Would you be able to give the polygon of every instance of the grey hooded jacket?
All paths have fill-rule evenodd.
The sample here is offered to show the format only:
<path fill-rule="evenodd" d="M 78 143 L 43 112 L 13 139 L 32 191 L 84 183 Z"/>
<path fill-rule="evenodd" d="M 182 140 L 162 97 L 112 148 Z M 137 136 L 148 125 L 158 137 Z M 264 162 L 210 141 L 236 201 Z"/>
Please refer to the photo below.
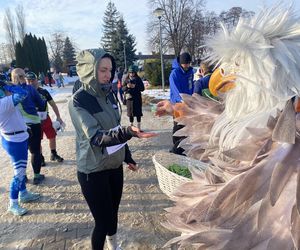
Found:
<path fill-rule="evenodd" d="M 120 167 L 124 161 L 128 163 L 135 163 L 132 159 L 129 149 L 127 145 L 115 152 L 109 155 L 107 151 L 107 147 L 124 143 L 136 134 L 128 127 L 121 127 L 114 129 L 120 125 L 120 116 L 116 100 L 111 92 L 106 93 L 101 89 L 101 85 L 97 80 L 97 68 L 100 60 L 106 53 L 103 49 L 83 50 L 77 57 L 77 73 L 83 85 L 72 97 L 69 103 L 69 110 L 72 122 L 76 131 L 76 149 L 77 167 L 78 171 L 87 174 Z M 115 69 L 113 60 L 113 68 L 112 77 Z"/>

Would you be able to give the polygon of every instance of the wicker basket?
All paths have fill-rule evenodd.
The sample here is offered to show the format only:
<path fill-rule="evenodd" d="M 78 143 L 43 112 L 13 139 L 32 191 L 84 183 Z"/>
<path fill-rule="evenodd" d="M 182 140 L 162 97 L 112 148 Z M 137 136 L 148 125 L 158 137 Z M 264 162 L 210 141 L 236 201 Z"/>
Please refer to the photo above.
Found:
<path fill-rule="evenodd" d="M 160 188 L 162 192 L 169 196 L 174 192 L 177 187 L 186 182 L 191 181 L 191 179 L 181 176 L 168 170 L 167 167 L 173 164 L 177 164 L 182 166 L 195 167 L 202 170 L 206 170 L 207 164 L 197 160 L 187 157 L 161 151 L 153 155 L 152 159 L 155 166 L 157 176 Z"/>

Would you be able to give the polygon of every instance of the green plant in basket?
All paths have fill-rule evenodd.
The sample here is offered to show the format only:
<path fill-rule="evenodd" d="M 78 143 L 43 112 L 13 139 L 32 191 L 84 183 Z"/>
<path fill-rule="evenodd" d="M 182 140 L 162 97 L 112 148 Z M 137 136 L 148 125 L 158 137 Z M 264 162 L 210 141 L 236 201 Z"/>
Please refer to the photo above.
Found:
<path fill-rule="evenodd" d="M 186 166 L 182 166 L 178 164 L 173 164 L 168 166 L 168 170 L 179 175 L 187 178 L 192 179 L 192 177 L 191 173 L 187 167 Z"/>

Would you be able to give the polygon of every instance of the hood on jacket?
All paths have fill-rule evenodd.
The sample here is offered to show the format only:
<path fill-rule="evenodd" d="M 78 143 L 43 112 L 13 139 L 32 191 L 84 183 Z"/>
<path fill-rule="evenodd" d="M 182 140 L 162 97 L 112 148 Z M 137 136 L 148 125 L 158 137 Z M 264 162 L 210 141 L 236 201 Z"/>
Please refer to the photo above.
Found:
<path fill-rule="evenodd" d="M 99 81 L 98 83 L 97 74 L 97 70 L 99 63 L 99 62 L 102 58 L 107 57 L 111 59 L 112 63 L 112 69 L 110 83 L 113 80 L 116 68 L 115 60 L 114 59 L 110 54 L 106 52 L 102 49 L 87 49 L 89 50 L 84 50 L 79 53 L 76 59 L 77 59 L 77 63 L 76 67 L 77 73 L 83 85 L 83 88 L 89 93 L 95 96 L 102 96 L 105 94 L 101 88 Z"/>
<path fill-rule="evenodd" d="M 182 71 L 182 73 L 186 73 L 190 71 L 191 70 L 192 70 L 194 69 L 190 66 L 188 70 L 186 71 L 184 71 L 184 70 L 181 66 L 179 62 L 179 57 L 178 57 L 174 59 L 172 63 L 172 70 L 177 69 L 178 71 L 178 69 Z"/>

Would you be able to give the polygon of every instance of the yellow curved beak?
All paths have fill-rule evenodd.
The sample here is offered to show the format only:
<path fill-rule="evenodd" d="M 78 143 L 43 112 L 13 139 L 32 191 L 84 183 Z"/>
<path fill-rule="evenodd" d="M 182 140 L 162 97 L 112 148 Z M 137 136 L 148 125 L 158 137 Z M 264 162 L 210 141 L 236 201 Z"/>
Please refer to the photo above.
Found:
<path fill-rule="evenodd" d="M 219 68 L 217 68 L 212 74 L 209 81 L 209 89 L 210 91 L 213 96 L 218 96 L 218 92 L 223 93 L 224 93 L 234 88 L 235 86 L 236 75 L 230 74 L 225 76 L 224 73 L 223 69 Z"/>

